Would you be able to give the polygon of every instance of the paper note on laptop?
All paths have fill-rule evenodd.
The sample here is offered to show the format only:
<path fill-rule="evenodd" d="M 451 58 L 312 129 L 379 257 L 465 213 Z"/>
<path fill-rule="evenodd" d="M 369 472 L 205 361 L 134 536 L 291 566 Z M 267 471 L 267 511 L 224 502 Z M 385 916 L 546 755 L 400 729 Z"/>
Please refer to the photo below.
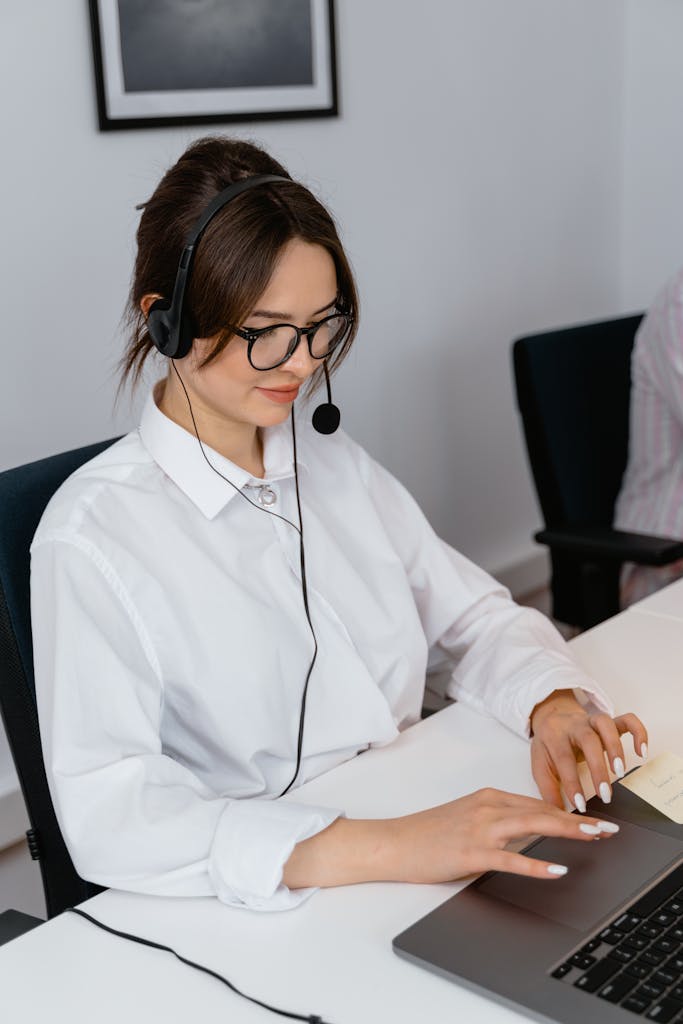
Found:
<path fill-rule="evenodd" d="M 624 786 L 678 824 L 683 824 L 683 758 L 669 752 L 664 752 L 632 772 L 619 783 Z"/>

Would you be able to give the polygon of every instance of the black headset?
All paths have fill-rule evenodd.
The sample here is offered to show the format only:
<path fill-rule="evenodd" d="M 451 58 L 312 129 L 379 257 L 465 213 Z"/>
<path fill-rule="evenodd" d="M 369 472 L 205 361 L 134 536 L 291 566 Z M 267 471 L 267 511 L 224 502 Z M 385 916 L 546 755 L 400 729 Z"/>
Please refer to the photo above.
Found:
<path fill-rule="evenodd" d="M 266 183 L 284 181 L 291 183 L 291 179 L 272 174 L 263 174 L 250 177 L 232 184 L 216 195 L 203 211 L 191 230 L 181 256 L 170 302 L 164 298 L 156 300 L 151 306 L 148 314 L 147 329 L 154 344 L 161 354 L 173 359 L 182 359 L 189 354 L 196 331 L 196 327 L 191 312 L 185 308 L 185 296 L 196 248 L 206 228 L 217 213 L 228 203 L 248 189 Z"/>
<path fill-rule="evenodd" d="M 280 795 L 284 795 L 294 784 L 301 766 L 305 714 L 308 685 L 318 652 L 317 640 L 310 613 L 306 577 L 304 537 L 297 466 L 296 435 L 293 407 L 291 413 L 294 473 L 298 518 L 298 525 L 280 514 L 253 501 L 214 465 L 207 455 L 198 431 L 189 395 L 174 360 L 184 358 L 190 352 L 196 332 L 196 327 L 190 310 L 185 308 L 184 298 L 190 276 L 196 248 L 205 230 L 215 215 L 227 204 L 247 189 L 272 182 L 292 181 L 288 178 L 271 173 L 253 176 L 232 184 L 216 195 L 201 213 L 190 232 L 181 256 L 170 302 L 163 297 L 155 301 L 148 312 L 147 324 L 149 335 L 159 352 L 170 359 L 186 398 L 196 437 L 202 454 L 210 469 L 224 480 L 243 498 L 259 510 L 282 520 L 294 528 L 299 536 L 302 592 L 305 615 L 313 638 L 314 648 L 306 676 L 302 694 L 298 731 L 296 764 L 293 776 Z M 340 418 L 339 409 L 331 401 L 329 376 L 326 365 L 323 363 L 327 388 L 328 401 L 315 408 L 312 421 L 315 431 L 324 434 L 334 433 L 338 427 Z"/>
<path fill-rule="evenodd" d="M 147 320 L 147 329 L 153 343 L 161 354 L 171 359 L 182 359 L 188 355 L 198 331 L 190 309 L 185 308 L 185 296 L 197 245 L 210 222 L 223 207 L 243 192 L 253 187 L 274 182 L 291 182 L 292 179 L 273 174 L 261 174 L 252 176 L 230 185 L 215 196 L 205 208 L 193 226 L 181 255 L 170 302 L 164 298 L 157 299 L 150 307 Z M 323 363 L 327 395 L 327 401 L 318 406 L 313 413 L 312 422 L 315 430 L 322 434 L 332 434 L 338 429 L 340 421 L 340 411 L 332 401 L 329 374 L 326 362 Z"/>

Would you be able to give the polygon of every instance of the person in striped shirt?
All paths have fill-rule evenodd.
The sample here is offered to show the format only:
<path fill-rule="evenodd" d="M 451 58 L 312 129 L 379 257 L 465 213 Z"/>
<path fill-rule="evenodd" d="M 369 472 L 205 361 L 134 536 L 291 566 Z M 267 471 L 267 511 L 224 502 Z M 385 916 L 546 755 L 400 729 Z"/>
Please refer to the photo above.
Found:
<path fill-rule="evenodd" d="M 628 462 L 616 506 L 614 526 L 618 529 L 683 539 L 683 267 L 661 290 L 643 321 L 636 336 L 631 365 L 632 381 Z M 621 581 L 621 601 L 624 608 L 683 575 L 683 559 L 667 566 L 655 568 L 628 563 L 623 567 Z"/>

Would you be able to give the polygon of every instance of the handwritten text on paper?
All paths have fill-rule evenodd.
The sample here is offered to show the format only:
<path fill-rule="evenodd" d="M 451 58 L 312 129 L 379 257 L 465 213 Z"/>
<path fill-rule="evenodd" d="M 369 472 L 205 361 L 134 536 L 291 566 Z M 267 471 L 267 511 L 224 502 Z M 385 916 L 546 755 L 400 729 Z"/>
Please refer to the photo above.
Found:
<path fill-rule="evenodd" d="M 643 799 L 676 823 L 683 824 L 683 758 L 669 752 L 664 752 L 631 773 L 619 783 Z"/>

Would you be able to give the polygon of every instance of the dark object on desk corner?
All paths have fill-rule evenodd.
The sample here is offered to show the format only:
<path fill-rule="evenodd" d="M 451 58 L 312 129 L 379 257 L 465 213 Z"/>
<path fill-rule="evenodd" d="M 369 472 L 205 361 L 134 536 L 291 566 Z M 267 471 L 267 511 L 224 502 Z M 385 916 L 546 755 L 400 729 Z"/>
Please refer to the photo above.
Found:
<path fill-rule="evenodd" d="M 77 874 L 63 840 L 52 804 L 45 773 L 39 730 L 35 692 L 30 613 L 30 544 L 46 505 L 61 483 L 80 466 L 111 445 L 115 438 L 53 456 L 0 473 L 0 709 L 31 825 L 27 837 L 32 858 L 40 863 L 48 918 L 102 891 L 100 887 L 85 881 Z"/>
<path fill-rule="evenodd" d="M 627 459 L 629 434 L 630 364 L 633 342 L 643 314 L 639 314 L 563 328 L 519 338 L 513 343 L 513 364 L 518 406 L 523 424 L 529 461 L 545 525 L 533 538 L 551 549 L 553 618 L 581 629 L 589 628 L 620 611 L 619 580 L 622 563 L 629 561 L 640 565 L 663 566 L 683 557 L 683 541 L 615 530 L 612 526 L 615 505 Z"/>
<path fill-rule="evenodd" d="M 0 913 L 0 946 L 44 923 L 41 919 L 12 909 Z"/>

